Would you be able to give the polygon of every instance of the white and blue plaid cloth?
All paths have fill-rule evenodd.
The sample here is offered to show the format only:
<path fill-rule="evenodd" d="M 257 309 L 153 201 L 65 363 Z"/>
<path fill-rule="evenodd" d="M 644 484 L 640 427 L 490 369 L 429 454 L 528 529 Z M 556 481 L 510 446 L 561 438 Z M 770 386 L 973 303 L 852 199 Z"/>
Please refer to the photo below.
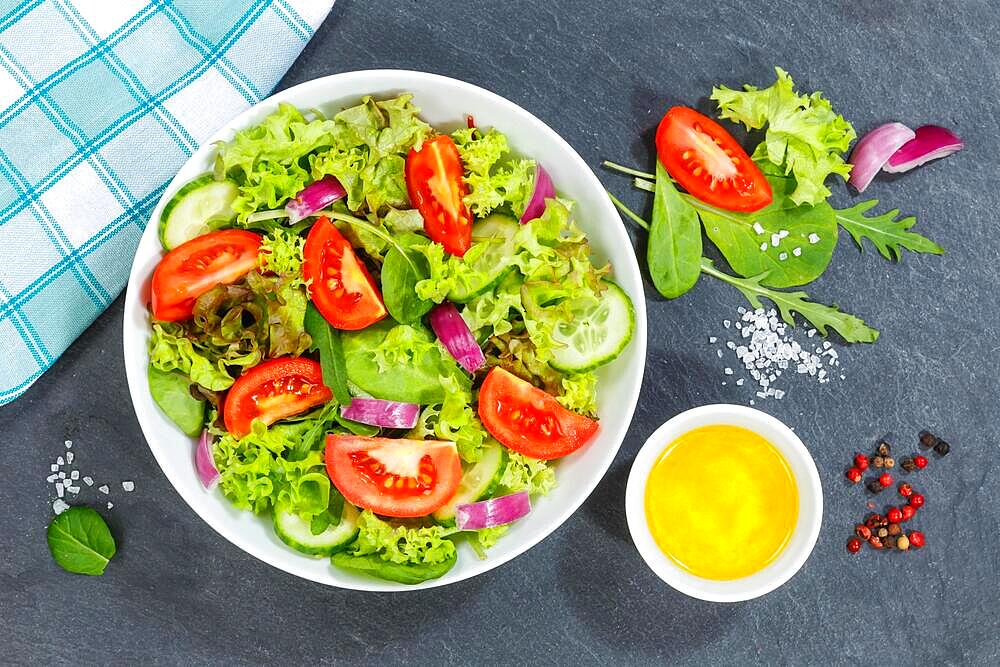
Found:
<path fill-rule="evenodd" d="M 169 180 L 203 140 L 239 112 L 268 95 L 328 13 L 334 0 L 31 0 L 0 2 L 0 406 L 16 398 L 32 384 L 120 293 L 125 284 L 135 248 L 149 216 Z"/>

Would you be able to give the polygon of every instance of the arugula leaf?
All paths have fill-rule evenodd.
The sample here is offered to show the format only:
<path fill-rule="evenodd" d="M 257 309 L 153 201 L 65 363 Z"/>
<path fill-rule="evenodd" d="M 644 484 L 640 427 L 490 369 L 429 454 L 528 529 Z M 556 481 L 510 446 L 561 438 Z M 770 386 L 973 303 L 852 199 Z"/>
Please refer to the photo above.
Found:
<path fill-rule="evenodd" d="M 784 174 L 794 174 L 797 186 L 789 197 L 797 204 L 816 204 L 825 200 L 831 193 L 823 184 L 829 174 L 837 174 L 846 180 L 851 169 L 842 156 L 856 136 L 854 128 L 840 115 L 834 112 L 829 101 L 818 91 L 809 96 L 796 94 L 794 84 L 788 73 L 776 66 L 777 80 L 771 87 L 760 90 L 747 84 L 744 91 L 736 91 L 723 86 L 714 87 L 710 98 L 718 103 L 721 117 L 736 122 L 741 122 L 749 129 L 759 129 L 767 125 L 765 138 L 751 156 L 757 161 L 766 161 L 783 168 Z"/>
<path fill-rule="evenodd" d="M 647 254 L 647 260 L 652 280 L 658 291 L 665 297 L 671 299 L 679 297 L 694 286 L 700 273 L 698 261 L 702 253 L 702 240 L 697 211 L 681 198 L 662 165 L 657 161 L 655 190 Z"/>
<path fill-rule="evenodd" d="M 913 215 L 898 220 L 899 209 L 894 209 L 881 215 L 866 217 L 865 213 L 876 206 L 879 202 L 873 199 L 858 204 L 848 209 L 834 211 L 836 220 L 853 238 L 859 249 L 863 251 L 863 239 L 867 238 L 883 257 L 891 261 L 899 261 L 901 257 L 901 247 L 916 253 L 943 254 L 944 249 L 929 239 L 917 233 L 908 231 L 917 221 Z"/>
<path fill-rule="evenodd" d="M 762 275 L 761 284 L 776 287 L 789 287 L 807 284 L 820 276 L 830 263 L 837 240 L 837 226 L 832 209 L 825 201 L 812 206 L 795 206 L 789 200 L 789 195 L 797 186 L 792 178 L 767 175 L 774 195 L 772 203 L 758 212 L 740 213 L 721 210 L 705 205 L 696 205 L 704 225 L 706 233 L 736 273 L 748 277 Z M 783 231 L 789 233 L 776 248 L 771 243 L 772 235 Z M 761 234 L 756 233 L 755 224 L 762 230 Z M 799 255 L 792 253 L 795 248 L 799 249 Z M 820 239 L 813 243 L 811 239 Z"/>
<path fill-rule="evenodd" d="M 826 336 L 828 327 L 834 329 L 849 343 L 861 342 L 872 343 L 878 339 L 879 332 L 857 317 L 840 311 L 836 306 L 828 306 L 810 301 L 804 291 L 786 292 L 769 289 L 761 285 L 761 276 L 749 278 L 737 278 L 717 270 L 710 259 L 701 258 L 701 270 L 707 274 L 729 283 L 741 291 L 754 308 L 761 308 L 760 296 L 769 299 L 776 305 L 784 321 L 795 327 L 794 313 L 799 313 L 817 329 L 822 335 Z"/>
<path fill-rule="evenodd" d="M 116 544 L 106 523 L 99 513 L 89 507 L 77 506 L 66 510 L 53 519 L 47 530 L 47 541 L 52 555 L 57 564 L 69 572 L 95 576 L 102 575 L 107 565 L 116 552 Z"/>
<path fill-rule="evenodd" d="M 311 351 L 319 351 L 322 374 L 325 383 L 332 391 L 336 400 L 343 405 L 350 405 L 351 397 L 347 384 L 347 367 L 339 331 L 333 328 L 310 301 L 307 307 L 305 317 L 305 328 L 312 341 Z"/>
<path fill-rule="evenodd" d="M 164 372 L 150 364 L 147 375 L 150 392 L 153 399 L 167 417 L 171 419 L 185 434 L 194 437 L 200 434 L 203 428 L 205 413 L 205 401 L 196 399 L 191 393 L 191 380 L 179 372 Z"/>
<path fill-rule="evenodd" d="M 409 249 L 412 245 L 427 244 L 427 239 L 413 233 L 406 233 L 400 239 L 400 244 L 406 250 L 400 250 L 394 247 L 390 248 L 385 257 L 381 271 L 381 281 L 383 300 L 390 315 L 398 322 L 408 324 L 416 322 L 432 308 L 434 302 L 417 296 L 416 285 L 429 277 L 424 254 Z"/>

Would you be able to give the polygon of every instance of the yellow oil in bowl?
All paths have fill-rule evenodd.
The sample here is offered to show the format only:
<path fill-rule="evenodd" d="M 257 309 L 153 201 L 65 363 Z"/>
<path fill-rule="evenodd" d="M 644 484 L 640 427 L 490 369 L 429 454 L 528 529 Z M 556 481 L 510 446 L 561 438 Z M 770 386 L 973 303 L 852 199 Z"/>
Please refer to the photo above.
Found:
<path fill-rule="evenodd" d="M 733 580 L 751 575 L 765 567 L 779 556 L 791 538 L 798 518 L 798 492 L 794 475 L 784 457 L 769 441 L 753 431 L 731 425 L 714 425 L 689 431 L 668 445 L 651 470 L 645 491 L 645 512 L 652 536 L 661 550 L 680 567 L 698 577 L 715 580 Z"/>

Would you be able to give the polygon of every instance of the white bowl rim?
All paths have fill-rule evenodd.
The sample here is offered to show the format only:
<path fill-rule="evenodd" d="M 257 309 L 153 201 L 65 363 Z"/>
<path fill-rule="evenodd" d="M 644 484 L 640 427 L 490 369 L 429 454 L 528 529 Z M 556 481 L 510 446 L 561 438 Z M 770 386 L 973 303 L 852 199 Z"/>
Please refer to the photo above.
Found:
<path fill-rule="evenodd" d="M 747 406 L 727 404 L 711 404 L 690 409 L 669 419 L 651 434 L 637 454 L 630 471 L 626 487 L 626 518 L 633 541 L 642 558 L 658 577 L 678 591 L 692 597 L 713 602 L 737 602 L 753 599 L 775 590 L 794 576 L 810 556 L 818 537 L 822 522 L 823 504 L 822 489 L 815 463 L 807 448 L 793 431 L 774 416 Z M 703 426 L 724 424 L 743 427 L 767 438 L 785 457 L 794 472 L 799 495 L 799 516 L 791 541 L 775 561 L 752 575 L 738 579 L 719 581 L 703 579 L 683 570 L 658 547 L 650 531 L 645 512 L 645 490 L 652 467 L 669 444 L 685 433 Z"/>
<path fill-rule="evenodd" d="M 626 395 L 616 397 L 616 409 L 621 418 L 613 425 L 603 418 L 601 431 L 610 435 L 604 455 L 592 477 L 577 484 L 573 501 L 565 504 L 554 520 L 505 553 L 474 562 L 458 574 L 454 569 L 444 576 L 416 585 L 407 585 L 370 578 L 335 581 L 314 576 L 304 568 L 296 567 L 295 559 L 304 557 L 288 548 L 286 558 L 273 558 L 229 524 L 209 519 L 199 508 L 204 501 L 195 494 L 183 492 L 171 475 L 165 461 L 170 454 L 153 444 L 158 439 L 150 422 L 148 406 L 136 398 L 148 392 L 146 376 L 148 326 L 144 335 L 130 332 L 130 316 L 139 309 L 144 312 L 143 285 L 148 279 L 138 261 L 139 252 L 133 262 L 126 290 L 123 340 L 127 381 L 134 410 L 147 444 L 174 489 L 199 517 L 225 539 L 256 558 L 290 574 L 331 586 L 354 590 L 382 592 L 414 591 L 456 583 L 496 568 L 529 550 L 558 529 L 585 501 L 604 477 L 620 448 L 634 415 L 645 367 L 646 345 L 646 313 L 640 270 L 625 226 L 610 200 L 603 196 L 599 210 L 591 214 L 591 218 L 618 223 L 611 229 L 617 244 L 630 250 L 615 265 L 616 283 L 626 276 L 638 290 L 631 290 L 635 322 L 633 338 L 626 350 L 629 359 L 638 358 L 639 366 Z M 417 81 L 432 85 L 455 86 L 482 98 L 547 136 L 570 160 L 588 189 L 605 190 L 596 175 L 574 148 L 544 122 L 517 104 L 480 86 L 447 76 L 405 69 L 373 69 L 338 73 L 310 80 L 275 93 L 240 113 L 207 138 L 178 171 L 166 188 L 150 216 L 150 221 L 157 220 L 166 202 L 187 181 L 181 177 L 187 166 L 207 153 L 215 142 L 229 138 L 233 131 L 247 126 L 262 107 L 271 107 L 309 90 L 369 81 L 368 94 L 377 95 L 384 91 L 406 89 L 400 80 Z M 148 223 L 140 240 L 140 248 L 147 237 L 156 236 L 156 225 Z M 517 133 L 505 127 L 508 136 Z"/>

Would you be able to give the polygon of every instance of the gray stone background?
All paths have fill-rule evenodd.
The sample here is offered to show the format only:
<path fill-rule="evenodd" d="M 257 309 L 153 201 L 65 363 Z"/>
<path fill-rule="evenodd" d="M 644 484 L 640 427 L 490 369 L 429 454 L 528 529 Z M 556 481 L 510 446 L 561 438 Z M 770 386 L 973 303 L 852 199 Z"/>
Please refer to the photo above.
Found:
<path fill-rule="evenodd" d="M 822 385 L 790 380 L 786 399 L 760 405 L 795 428 L 816 458 L 825 490 L 825 523 L 812 557 L 791 582 L 764 598 L 731 606 L 699 602 L 669 590 L 646 568 L 629 540 L 622 506 L 629 463 L 642 442 L 663 420 L 689 407 L 716 402 L 747 403 L 750 387 L 721 386 L 723 365 L 707 342 L 743 301 L 737 291 L 706 279 L 676 303 L 664 302 L 647 283 L 650 339 L 643 393 L 634 423 L 610 472 L 579 512 L 538 547 L 495 571 L 451 587 L 399 596 L 340 591 L 294 578 L 254 559 L 218 537 L 174 493 L 147 450 L 130 406 L 122 362 L 120 298 L 22 399 L 0 411 L 5 460 L 0 472 L 0 533 L 6 552 L 0 562 L 0 639 L 3 663 L 269 663 L 636 664 L 996 663 L 1000 660 L 998 394 L 998 116 L 1000 10 L 989 0 L 949 2 L 639 1 L 433 2 L 340 0 L 280 87 L 347 70 L 394 66 L 451 75 L 494 90 L 533 112 L 571 142 L 611 189 L 642 211 L 650 200 L 598 166 L 604 157 L 650 168 L 652 131 L 671 104 L 702 104 L 714 83 L 770 85 L 773 65 L 785 67 L 804 90 L 822 90 L 862 133 L 886 120 L 954 127 L 968 144 L 964 153 L 898 178 L 881 178 L 866 194 L 919 217 L 918 229 L 948 248 L 944 258 L 907 255 L 899 265 L 857 250 L 843 233 L 830 270 L 807 290 L 818 300 L 838 303 L 882 329 L 877 345 L 839 348 L 847 380 Z M 925 426 L 950 439 L 954 452 L 914 479 L 928 499 L 916 522 L 930 543 L 922 552 L 847 554 L 843 545 L 865 510 L 865 493 L 841 479 L 850 455 L 890 429 L 909 447 Z M 113 486 L 109 519 L 121 549 L 103 578 L 76 577 L 60 571 L 47 554 L 44 529 L 51 515 L 47 470 L 66 438 L 74 439 L 79 467 Z M 838 183 L 832 202 L 843 207 L 861 199 Z M 122 494 L 119 480 L 135 479 L 136 492 Z M 104 501 L 92 488 L 82 500 Z"/>

